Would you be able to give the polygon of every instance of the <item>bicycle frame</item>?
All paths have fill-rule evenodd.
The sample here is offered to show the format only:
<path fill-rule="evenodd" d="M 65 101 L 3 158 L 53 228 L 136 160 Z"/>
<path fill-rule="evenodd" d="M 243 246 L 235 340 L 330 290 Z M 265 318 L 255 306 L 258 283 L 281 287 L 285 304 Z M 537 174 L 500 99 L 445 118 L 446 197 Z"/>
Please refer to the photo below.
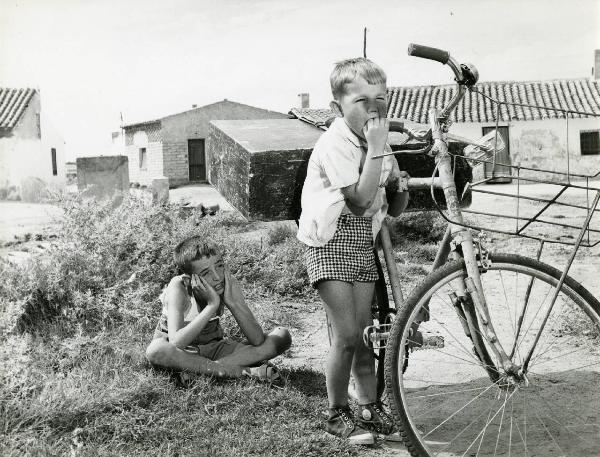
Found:
<path fill-rule="evenodd" d="M 454 179 L 451 159 L 448 149 L 448 140 L 457 137 L 448 134 L 448 120 L 451 113 L 465 95 L 467 87 L 476 84 L 478 77 L 477 70 L 471 65 L 461 65 L 446 52 L 432 48 L 416 45 L 409 45 L 409 55 L 435 60 L 449 66 L 455 74 L 458 89 L 450 101 L 442 110 L 434 109 L 429 110 L 430 131 L 423 136 L 432 139 L 432 147 L 410 152 L 421 153 L 430 149 L 428 153 L 434 157 L 439 177 L 428 180 L 408 180 L 406 188 L 421 188 L 425 184 L 442 189 L 446 200 L 449 225 L 433 265 L 433 269 L 442 265 L 450 255 L 463 258 L 466 266 L 466 275 L 462 281 L 457 281 L 457 293 L 454 299 L 455 309 L 462 319 L 464 332 L 473 342 L 476 353 L 494 383 L 502 373 L 513 380 L 524 378 L 529 358 L 527 358 L 523 367 L 514 364 L 500 343 L 490 317 L 482 284 L 473 235 L 464 222 Z M 394 300 L 398 304 L 404 302 L 390 242 L 388 227 L 384 223 L 380 236 Z M 387 337 L 387 332 L 370 332 L 368 327 L 365 331 L 365 341 L 375 345 Z M 489 347 L 500 364 L 501 370 L 494 365 L 480 336 L 485 339 Z M 402 129 L 402 126 L 395 125 L 395 130 Z M 556 291 L 557 296 L 560 289 L 560 284 Z"/>

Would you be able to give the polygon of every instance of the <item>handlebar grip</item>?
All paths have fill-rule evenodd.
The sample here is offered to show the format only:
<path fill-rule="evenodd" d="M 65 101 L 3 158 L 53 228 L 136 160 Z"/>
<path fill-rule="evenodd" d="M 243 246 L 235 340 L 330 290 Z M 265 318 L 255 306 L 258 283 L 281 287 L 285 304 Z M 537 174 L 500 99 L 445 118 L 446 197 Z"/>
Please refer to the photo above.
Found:
<path fill-rule="evenodd" d="M 408 49 L 408 55 L 432 60 L 437 61 L 443 64 L 447 63 L 451 55 L 446 51 L 439 49 L 421 45 L 410 43 Z"/>

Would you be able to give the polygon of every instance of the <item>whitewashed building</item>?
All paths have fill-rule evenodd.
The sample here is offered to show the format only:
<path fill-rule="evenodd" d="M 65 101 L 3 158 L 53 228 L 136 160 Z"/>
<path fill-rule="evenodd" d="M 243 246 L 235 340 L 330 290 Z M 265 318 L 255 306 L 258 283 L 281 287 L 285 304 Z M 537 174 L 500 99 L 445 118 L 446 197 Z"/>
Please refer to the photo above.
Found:
<path fill-rule="evenodd" d="M 33 177 L 43 181 L 44 185 L 51 187 L 64 187 L 66 180 L 65 149 L 65 143 L 62 137 L 53 127 L 47 117 L 43 114 L 39 90 L 28 88 L 16 89 L 12 88 L 0 88 L 0 188 L 16 187 L 20 192 L 22 186 Z"/>

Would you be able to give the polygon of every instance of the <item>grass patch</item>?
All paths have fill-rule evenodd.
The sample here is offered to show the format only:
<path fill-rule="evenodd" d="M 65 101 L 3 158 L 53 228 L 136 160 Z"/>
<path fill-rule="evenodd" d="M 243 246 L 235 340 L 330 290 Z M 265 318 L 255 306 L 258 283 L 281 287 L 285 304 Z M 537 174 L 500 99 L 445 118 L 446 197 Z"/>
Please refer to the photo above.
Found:
<path fill-rule="evenodd" d="M 203 377 L 197 378 L 188 389 L 179 389 L 167 373 L 151 370 L 142 355 L 147 340 L 144 335 L 145 328 L 138 326 L 99 332 L 93 337 L 79 335 L 68 337 L 57 328 L 52 336 L 14 336 L 10 338 L 11 350 L 4 344 L 0 357 L 4 368 L 0 390 L 0 454 L 5 455 L 158 455 L 236 455 L 275 456 L 358 455 L 358 450 L 343 442 L 326 438 L 321 427 L 321 412 L 326 406 L 325 376 L 308 368 L 281 370 L 287 381 L 285 388 L 270 388 L 249 380 L 219 381 Z"/>

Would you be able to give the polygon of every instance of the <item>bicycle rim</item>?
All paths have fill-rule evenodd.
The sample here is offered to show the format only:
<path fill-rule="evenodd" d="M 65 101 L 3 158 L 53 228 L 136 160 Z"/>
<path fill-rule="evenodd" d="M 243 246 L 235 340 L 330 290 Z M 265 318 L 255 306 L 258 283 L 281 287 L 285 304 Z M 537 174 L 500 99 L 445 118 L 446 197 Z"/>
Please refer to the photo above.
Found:
<path fill-rule="evenodd" d="M 504 377 L 493 383 L 474 352 L 472 342 L 465 333 L 450 298 L 450 293 L 456 290 L 456 282 L 465 275 L 464 262 L 454 261 L 433 272 L 415 289 L 398 315 L 392 328 L 385 361 L 387 390 L 390 404 L 409 450 L 415 456 L 461 456 L 532 455 L 600 456 L 600 388 L 600 352 L 597 347 L 600 333 L 600 303 L 570 276 L 565 281 L 531 359 L 527 376 L 528 383 L 523 380 L 513 383 Z M 523 319 L 513 359 L 519 366 L 532 345 L 560 277 L 558 270 L 535 260 L 514 255 L 497 255 L 492 257 L 492 268 L 481 275 L 493 326 L 506 352 L 511 353 L 521 314 Z M 409 330 L 427 301 L 430 308 L 430 320 L 418 325 L 424 342 L 419 347 L 420 338 Z M 530 292 L 525 314 L 523 308 L 528 288 Z"/>

